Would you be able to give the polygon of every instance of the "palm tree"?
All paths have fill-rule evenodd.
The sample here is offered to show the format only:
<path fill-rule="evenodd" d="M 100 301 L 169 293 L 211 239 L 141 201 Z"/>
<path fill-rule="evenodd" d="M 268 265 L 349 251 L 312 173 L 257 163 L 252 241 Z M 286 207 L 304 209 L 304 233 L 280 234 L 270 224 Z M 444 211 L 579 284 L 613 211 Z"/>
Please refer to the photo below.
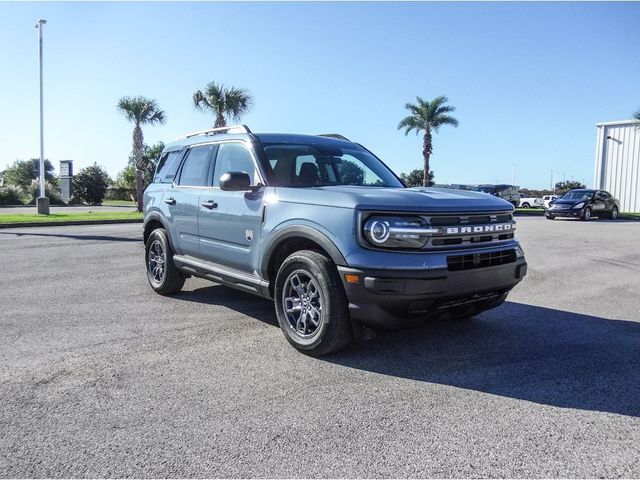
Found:
<path fill-rule="evenodd" d="M 634 120 L 638 123 L 638 127 L 640 127 L 640 109 L 633 113 L 632 118 Z"/>
<path fill-rule="evenodd" d="M 204 91 L 198 90 L 193 94 L 193 103 L 195 108 L 202 111 L 209 110 L 215 115 L 215 121 L 214 128 L 223 127 L 227 127 L 227 120 L 230 118 L 235 121 L 239 121 L 241 117 L 249 111 L 253 100 L 251 95 L 246 89 L 231 87 L 226 87 L 215 82 L 211 82 L 205 86 Z"/>
<path fill-rule="evenodd" d="M 136 168 L 136 194 L 138 211 L 142 212 L 142 198 L 143 182 L 142 171 L 143 135 L 141 125 L 164 124 L 166 117 L 164 111 L 160 109 L 156 101 L 142 96 L 136 97 L 122 97 L 119 101 L 117 107 L 120 112 L 130 121 L 134 123 L 133 138 L 133 156 Z"/>
<path fill-rule="evenodd" d="M 411 114 L 403 119 L 398 126 L 398 130 L 405 128 L 405 135 L 415 129 L 416 135 L 422 131 L 424 133 L 423 142 L 423 155 L 424 161 L 423 172 L 423 185 L 428 187 L 430 167 L 429 162 L 432 151 L 432 131 L 438 132 L 439 127 L 443 125 L 450 125 L 457 127 L 459 123 L 458 120 L 447 114 L 456 110 L 454 106 L 445 105 L 448 101 L 447 97 L 443 96 L 439 96 L 429 102 L 417 96 L 417 104 L 406 103 L 405 108 L 409 110 Z"/>

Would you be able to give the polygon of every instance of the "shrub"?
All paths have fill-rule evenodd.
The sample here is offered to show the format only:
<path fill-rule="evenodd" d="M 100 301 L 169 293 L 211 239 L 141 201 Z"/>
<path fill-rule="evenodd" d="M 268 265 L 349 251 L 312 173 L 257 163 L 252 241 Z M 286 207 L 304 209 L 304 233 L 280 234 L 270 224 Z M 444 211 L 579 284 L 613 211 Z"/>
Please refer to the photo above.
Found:
<path fill-rule="evenodd" d="M 83 202 L 92 205 L 100 205 L 104 198 L 108 187 L 109 179 L 107 172 L 95 163 L 94 164 L 81 170 L 78 174 L 73 177 L 73 194 L 74 200 Z"/>
<path fill-rule="evenodd" d="M 110 200 L 120 200 L 135 201 L 135 188 L 128 188 L 113 186 L 109 186 L 106 192 L 105 199 Z"/>
<path fill-rule="evenodd" d="M 12 185 L 8 185 L 0 188 L 0 205 L 20 205 L 23 203 L 22 199 L 23 195 L 23 191 L 18 187 Z"/>
<path fill-rule="evenodd" d="M 45 196 L 48 197 L 51 205 L 65 205 L 61 198 L 60 192 L 56 186 L 46 181 L 45 184 Z M 33 180 L 27 189 L 26 193 L 27 199 L 27 203 L 30 205 L 35 205 L 40 193 L 39 180 Z"/>

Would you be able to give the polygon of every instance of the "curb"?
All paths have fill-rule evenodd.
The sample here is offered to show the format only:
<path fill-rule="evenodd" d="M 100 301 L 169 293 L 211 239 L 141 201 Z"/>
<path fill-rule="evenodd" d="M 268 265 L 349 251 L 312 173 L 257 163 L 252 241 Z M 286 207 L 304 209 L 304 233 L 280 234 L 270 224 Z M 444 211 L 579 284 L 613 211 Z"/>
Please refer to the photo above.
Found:
<path fill-rule="evenodd" d="M 544 216 L 544 212 L 525 212 L 517 211 L 513 213 L 516 216 Z"/>
<path fill-rule="evenodd" d="M 142 223 L 144 219 L 115 219 L 111 220 L 85 220 L 69 221 L 47 222 L 27 222 L 4 224 L 0 223 L 0 229 L 14 228 L 31 227 L 65 226 L 82 225 L 118 224 L 133 223 Z"/>

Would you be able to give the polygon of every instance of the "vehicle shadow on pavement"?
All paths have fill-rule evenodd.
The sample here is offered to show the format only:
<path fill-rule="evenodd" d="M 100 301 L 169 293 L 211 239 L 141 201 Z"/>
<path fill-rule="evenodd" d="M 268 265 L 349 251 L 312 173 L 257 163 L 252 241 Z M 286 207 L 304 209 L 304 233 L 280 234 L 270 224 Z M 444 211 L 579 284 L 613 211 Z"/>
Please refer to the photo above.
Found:
<path fill-rule="evenodd" d="M 371 340 L 360 341 L 340 352 L 319 359 L 331 363 L 382 374 L 426 382 L 444 384 L 554 406 L 606 412 L 640 417 L 640 322 L 609 319 L 506 301 L 502 306 L 469 320 L 430 322 L 421 327 L 395 331 L 377 331 Z M 180 293 L 173 298 L 179 300 L 224 306 L 272 326 L 278 327 L 272 302 L 226 287 L 214 285 Z"/>
<path fill-rule="evenodd" d="M 131 237 L 109 236 L 105 235 L 96 235 L 74 234 L 50 233 L 22 232 L 0 232 L 0 235 L 28 236 L 41 237 L 49 237 L 64 238 L 76 240 L 108 241 L 119 242 L 135 242 L 142 243 L 142 235 L 139 238 Z"/>
<path fill-rule="evenodd" d="M 377 332 L 374 339 L 356 345 L 323 360 L 357 369 L 426 382 L 443 384 L 560 407 L 599 411 L 640 417 L 640 322 L 613 320 L 523 304 L 506 302 L 502 307 L 482 314 L 471 320 L 439 322 L 408 330 L 389 332 Z"/>
<path fill-rule="evenodd" d="M 260 321 L 274 326 L 279 327 L 274 310 L 273 301 L 258 297 L 251 294 L 221 285 L 211 284 L 211 286 L 198 288 L 191 291 L 184 290 L 173 296 L 173 299 L 204 304 L 223 306 L 231 309 Z"/>

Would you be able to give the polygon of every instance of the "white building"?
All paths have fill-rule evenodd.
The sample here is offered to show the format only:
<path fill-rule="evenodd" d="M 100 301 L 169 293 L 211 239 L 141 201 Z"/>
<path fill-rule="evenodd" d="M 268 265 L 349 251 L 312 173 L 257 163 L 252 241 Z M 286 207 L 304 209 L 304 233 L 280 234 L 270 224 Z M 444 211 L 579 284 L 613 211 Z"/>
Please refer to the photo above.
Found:
<path fill-rule="evenodd" d="M 606 190 L 620 201 L 621 212 L 640 212 L 640 123 L 632 120 L 627 121 L 609 122 L 597 124 L 597 137 L 594 180 L 594 188 Z"/>

